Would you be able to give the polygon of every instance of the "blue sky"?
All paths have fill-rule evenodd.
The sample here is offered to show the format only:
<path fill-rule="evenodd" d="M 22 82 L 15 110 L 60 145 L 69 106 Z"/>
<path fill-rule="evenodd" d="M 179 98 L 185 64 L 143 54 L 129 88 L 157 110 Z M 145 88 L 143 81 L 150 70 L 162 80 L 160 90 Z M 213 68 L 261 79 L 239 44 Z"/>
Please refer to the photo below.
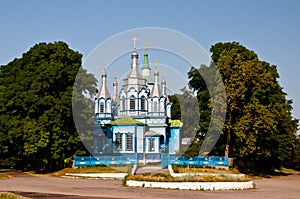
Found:
<path fill-rule="evenodd" d="M 232 41 L 237 41 L 248 48 L 254 50 L 261 59 L 278 66 L 280 77 L 279 81 L 281 85 L 288 94 L 288 98 L 294 101 L 294 108 L 293 113 L 295 117 L 300 118 L 300 93 L 298 92 L 300 68 L 298 60 L 300 55 L 300 1 L 295 0 L 277 1 L 266 0 L 262 1 L 257 0 L 247 1 L 236 0 L 226 1 L 207 1 L 193 0 L 187 1 L 171 0 L 160 1 L 156 0 L 140 1 L 129 0 L 125 1 L 80 0 L 63 0 L 41 1 L 35 0 L 20 1 L 9 0 L 0 2 L 0 65 L 5 64 L 20 56 L 36 43 L 63 40 L 72 48 L 82 53 L 84 57 L 95 47 L 110 36 L 129 29 L 144 27 L 159 27 L 172 29 L 183 33 L 194 39 L 208 51 L 211 45 L 217 42 Z"/>

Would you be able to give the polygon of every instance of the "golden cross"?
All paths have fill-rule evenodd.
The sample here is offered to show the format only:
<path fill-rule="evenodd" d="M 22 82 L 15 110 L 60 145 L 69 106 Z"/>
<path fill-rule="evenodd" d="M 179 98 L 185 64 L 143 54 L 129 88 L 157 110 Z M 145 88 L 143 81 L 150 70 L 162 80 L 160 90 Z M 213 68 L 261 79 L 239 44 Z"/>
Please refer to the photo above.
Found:
<path fill-rule="evenodd" d="M 114 79 L 116 79 L 117 73 L 118 72 L 114 71 Z"/>
<path fill-rule="evenodd" d="M 133 40 L 134 44 L 134 49 L 136 49 L 136 44 L 137 38 L 134 36 Z"/>
<path fill-rule="evenodd" d="M 158 61 L 158 59 L 156 59 L 154 60 L 155 64 L 155 69 L 157 69 Z"/>
<path fill-rule="evenodd" d="M 107 62 L 105 60 L 103 61 L 102 62 L 103 71 L 107 70 L 106 69 Z"/>
<path fill-rule="evenodd" d="M 162 66 L 162 76 L 164 79 L 165 75 L 165 70 Z"/>
<path fill-rule="evenodd" d="M 148 42 L 146 40 L 144 43 L 144 49 L 147 50 Z"/>

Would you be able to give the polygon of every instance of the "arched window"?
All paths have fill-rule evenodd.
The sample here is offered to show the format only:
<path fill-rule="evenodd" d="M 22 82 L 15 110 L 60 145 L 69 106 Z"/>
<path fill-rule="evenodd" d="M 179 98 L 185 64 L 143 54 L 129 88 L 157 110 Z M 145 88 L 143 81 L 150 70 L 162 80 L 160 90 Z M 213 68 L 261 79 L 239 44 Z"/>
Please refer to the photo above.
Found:
<path fill-rule="evenodd" d="M 143 97 L 142 95 L 141 100 L 141 110 L 145 110 L 145 100 L 146 100 L 144 95 Z"/>
<path fill-rule="evenodd" d="M 104 111 L 104 103 L 102 101 L 100 104 L 100 113 L 103 113 Z"/>
<path fill-rule="evenodd" d="M 154 108 L 153 112 L 158 112 L 158 108 L 157 101 L 154 101 Z"/>
<path fill-rule="evenodd" d="M 130 110 L 135 110 L 135 97 L 132 95 L 130 98 Z"/>

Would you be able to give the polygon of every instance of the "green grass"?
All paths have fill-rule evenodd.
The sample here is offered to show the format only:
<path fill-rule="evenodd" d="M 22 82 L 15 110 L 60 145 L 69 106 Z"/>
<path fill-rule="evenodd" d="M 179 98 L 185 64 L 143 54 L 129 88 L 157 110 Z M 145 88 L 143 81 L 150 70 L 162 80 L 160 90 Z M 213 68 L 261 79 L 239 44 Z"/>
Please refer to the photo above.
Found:
<path fill-rule="evenodd" d="M 8 176 L 8 175 L 4 173 L 0 173 L 0 179 L 3 178 L 7 178 Z"/>
<path fill-rule="evenodd" d="M 172 165 L 173 171 L 176 173 L 208 173 L 225 174 L 240 174 L 240 172 L 236 169 L 235 168 L 227 170 L 226 169 L 218 168 L 213 168 L 197 167 L 193 167 Z"/>
<path fill-rule="evenodd" d="M 0 193 L 0 199 L 18 199 L 21 198 L 16 195 L 7 193 L 6 193 Z"/>
<path fill-rule="evenodd" d="M 275 172 L 279 172 L 288 173 L 297 173 L 298 171 L 292 169 L 284 168 L 284 167 L 279 170 L 275 170 Z"/>
<path fill-rule="evenodd" d="M 118 165 L 116 166 L 104 166 L 82 167 L 74 169 L 75 168 L 66 168 L 60 171 L 53 173 L 56 176 L 61 176 L 65 174 L 66 173 L 130 173 L 132 168 L 132 165 Z"/>
<path fill-rule="evenodd" d="M 127 176 L 127 180 L 145 181 L 158 182 L 245 182 L 251 180 L 251 179 L 247 177 L 233 178 L 225 176 L 189 176 L 177 177 L 173 177 L 170 175 L 159 173 L 158 173 L 151 175 L 152 174 L 135 175 L 131 175 Z"/>

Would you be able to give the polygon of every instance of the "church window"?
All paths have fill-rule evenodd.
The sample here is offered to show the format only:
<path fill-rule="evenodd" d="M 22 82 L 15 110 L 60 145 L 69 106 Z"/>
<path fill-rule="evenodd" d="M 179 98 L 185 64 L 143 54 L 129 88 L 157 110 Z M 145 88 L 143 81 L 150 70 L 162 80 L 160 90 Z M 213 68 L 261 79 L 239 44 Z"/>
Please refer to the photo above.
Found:
<path fill-rule="evenodd" d="M 127 135 L 126 133 L 126 150 L 131 151 L 133 150 L 133 134 L 132 133 L 128 133 Z"/>
<path fill-rule="evenodd" d="M 117 135 L 116 133 L 116 149 L 118 150 L 122 150 L 122 134 L 118 133 Z"/>
<path fill-rule="evenodd" d="M 141 100 L 141 110 L 145 110 L 145 100 L 146 100 L 144 95 L 143 97 L 142 95 Z"/>
<path fill-rule="evenodd" d="M 158 108 L 157 101 L 154 101 L 154 112 L 158 112 Z"/>
<path fill-rule="evenodd" d="M 136 97 L 132 96 L 130 98 L 130 110 L 135 110 L 135 98 Z"/>
<path fill-rule="evenodd" d="M 154 140 L 155 139 L 151 138 L 149 140 L 149 151 L 154 151 L 155 149 L 154 144 Z"/>
<path fill-rule="evenodd" d="M 104 103 L 102 101 L 100 104 L 100 113 L 103 113 L 104 111 Z"/>

